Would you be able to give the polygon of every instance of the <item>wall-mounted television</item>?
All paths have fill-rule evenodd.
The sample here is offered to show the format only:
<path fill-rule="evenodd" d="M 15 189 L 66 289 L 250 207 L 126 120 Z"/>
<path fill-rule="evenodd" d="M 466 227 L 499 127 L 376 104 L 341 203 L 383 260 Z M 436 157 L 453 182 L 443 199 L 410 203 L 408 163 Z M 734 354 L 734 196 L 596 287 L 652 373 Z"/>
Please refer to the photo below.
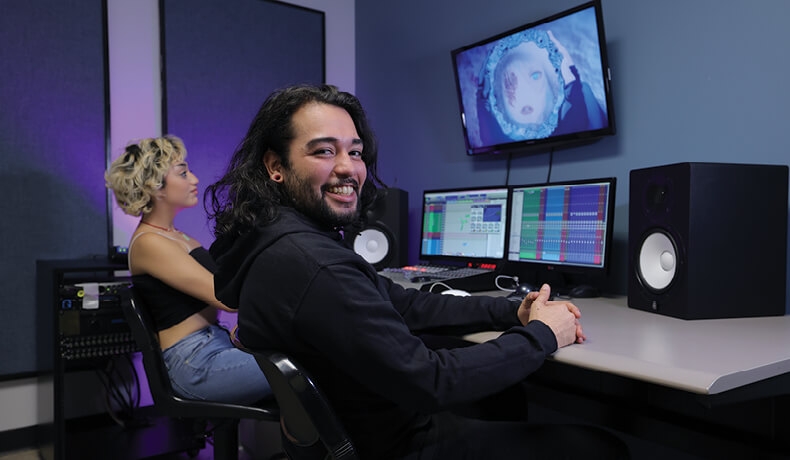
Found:
<path fill-rule="evenodd" d="M 610 256 L 613 237 L 614 207 L 616 188 L 616 178 L 610 177 L 529 185 L 511 186 L 510 191 L 508 241 L 506 259 L 506 271 L 517 275 L 524 280 L 536 284 L 549 282 L 561 290 L 570 288 L 577 284 L 597 284 L 603 282 L 611 264 Z"/>
<path fill-rule="evenodd" d="M 467 154 L 472 155 L 512 152 L 535 152 L 587 143 L 616 133 L 610 82 L 611 76 L 608 61 L 601 4 L 599 0 L 594 0 L 551 16 L 452 51 L 452 58 Z"/>

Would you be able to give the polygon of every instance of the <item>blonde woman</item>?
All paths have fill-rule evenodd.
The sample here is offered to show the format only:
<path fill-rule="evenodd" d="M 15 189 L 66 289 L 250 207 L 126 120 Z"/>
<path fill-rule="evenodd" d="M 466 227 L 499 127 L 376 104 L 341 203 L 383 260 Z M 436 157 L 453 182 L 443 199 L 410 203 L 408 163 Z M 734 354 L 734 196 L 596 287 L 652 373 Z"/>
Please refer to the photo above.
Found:
<path fill-rule="evenodd" d="M 155 324 L 164 358 L 174 390 L 185 398 L 245 404 L 253 403 L 271 395 L 271 389 L 252 356 L 234 347 L 226 329 L 218 325 L 219 310 L 234 311 L 216 299 L 214 292 L 214 261 L 199 241 L 173 227 L 176 213 L 198 204 L 198 179 L 186 163 L 187 152 L 182 140 L 175 136 L 168 135 L 129 144 L 105 174 L 106 186 L 113 190 L 118 205 L 127 214 L 141 218 L 129 242 L 128 262 L 135 290 L 149 308 Z"/>

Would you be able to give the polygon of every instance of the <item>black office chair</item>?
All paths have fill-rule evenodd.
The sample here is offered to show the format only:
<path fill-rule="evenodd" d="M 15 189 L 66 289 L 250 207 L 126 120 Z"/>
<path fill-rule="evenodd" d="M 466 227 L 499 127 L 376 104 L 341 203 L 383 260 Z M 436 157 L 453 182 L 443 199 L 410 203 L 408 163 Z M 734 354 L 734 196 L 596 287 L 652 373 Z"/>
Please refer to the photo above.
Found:
<path fill-rule="evenodd" d="M 353 443 L 326 399 L 309 375 L 300 365 L 281 352 L 273 351 L 263 351 L 257 352 L 242 348 L 253 355 L 270 384 L 279 407 L 283 423 L 289 435 L 297 440 L 300 445 L 314 445 L 321 440 L 327 451 L 326 458 L 338 460 L 354 460 L 358 459 Z"/>
<path fill-rule="evenodd" d="M 273 400 L 268 406 L 256 407 L 217 402 L 185 399 L 175 394 L 171 385 L 152 320 L 140 297 L 135 295 L 133 286 L 129 290 L 120 290 L 121 304 L 126 320 L 131 330 L 132 335 L 142 354 L 144 367 L 155 410 L 165 416 L 209 421 L 213 424 L 214 460 L 229 460 L 238 458 L 238 426 L 240 419 L 250 419 L 279 422 L 280 418 L 279 410 Z"/>

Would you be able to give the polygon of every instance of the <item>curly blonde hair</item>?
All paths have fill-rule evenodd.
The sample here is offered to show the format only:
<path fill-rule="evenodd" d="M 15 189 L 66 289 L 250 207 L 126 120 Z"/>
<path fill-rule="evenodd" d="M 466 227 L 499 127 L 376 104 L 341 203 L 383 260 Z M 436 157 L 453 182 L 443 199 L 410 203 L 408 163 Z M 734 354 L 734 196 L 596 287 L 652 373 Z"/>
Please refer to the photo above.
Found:
<path fill-rule="evenodd" d="M 165 185 L 164 179 L 171 166 L 175 162 L 185 160 L 187 152 L 183 142 L 180 138 L 172 135 L 166 135 L 162 137 L 143 139 L 137 142 L 131 142 L 125 149 L 124 153 L 114 160 L 105 175 L 105 186 L 113 191 L 118 206 L 127 214 L 134 216 L 140 216 L 151 212 L 154 198 L 154 193 Z"/>

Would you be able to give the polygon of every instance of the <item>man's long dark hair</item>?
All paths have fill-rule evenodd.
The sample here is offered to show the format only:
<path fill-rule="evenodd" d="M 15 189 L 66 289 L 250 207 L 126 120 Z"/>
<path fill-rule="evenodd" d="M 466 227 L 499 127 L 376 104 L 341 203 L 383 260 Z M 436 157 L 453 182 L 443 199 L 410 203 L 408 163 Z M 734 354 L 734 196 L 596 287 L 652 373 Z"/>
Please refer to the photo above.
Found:
<path fill-rule="evenodd" d="M 348 112 L 363 143 L 363 161 L 367 168 L 367 178 L 360 193 L 361 209 L 360 217 L 372 205 L 377 193 L 377 185 L 383 185 L 377 175 L 377 146 L 374 134 L 368 123 L 367 116 L 358 99 L 350 93 L 340 91 L 332 85 L 297 85 L 275 91 L 264 102 L 252 122 L 245 137 L 236 150 L 223 177 L 207 188 L 204 198 L 204 206 L 210 219 L 215 221 L 214 232 L 215 238 L 228 237 L 233 238 L 249 231 L 257 222 L 270 222 L 277 217 L 277 208 L 282 205 L 290 205 L 290 198 L 286 196 L 280 184 L 271 180 L 264 164 L 263 157 L 268 150 L 274 152 L 286 168 L 290 167 L 288 146 L 294 137 L 292 122 L 294 113 L 306 104 L 316 102 L 337 106 Z"/>

